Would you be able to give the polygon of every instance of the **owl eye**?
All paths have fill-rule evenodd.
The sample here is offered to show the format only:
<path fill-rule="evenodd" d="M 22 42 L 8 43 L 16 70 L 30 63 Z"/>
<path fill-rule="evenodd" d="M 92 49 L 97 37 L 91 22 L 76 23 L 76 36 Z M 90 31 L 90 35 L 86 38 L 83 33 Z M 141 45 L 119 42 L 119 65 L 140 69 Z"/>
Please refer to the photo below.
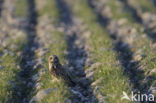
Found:
<path fill-rule="evenodd" d="M 49 60 L 52 60 L 53 58 L 54 57 L 50 57 Z"/>
<path fill-rule="evenodd" d="M 57 62 L 58 60 L 56 57 L 54 61 Z"/>

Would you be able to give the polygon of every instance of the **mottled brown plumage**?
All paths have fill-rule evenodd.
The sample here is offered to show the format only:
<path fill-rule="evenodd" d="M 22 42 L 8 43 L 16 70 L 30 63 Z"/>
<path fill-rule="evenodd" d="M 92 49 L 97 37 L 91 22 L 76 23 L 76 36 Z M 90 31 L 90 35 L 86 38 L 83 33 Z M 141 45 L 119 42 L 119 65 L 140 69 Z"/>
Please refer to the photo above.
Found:
<path fill-rule="evenodd" d="M 72 81 L 74 80 L 72 80 L 70 75 L 68 71 L 60 64 L 59 58 L 55 55 L 51 55 L 49 58 L 49 70 L 52 75 L 59 79 L 61 78 L 62 79 L 67 83 L 72 86 L 76 85 L 74 84 L 76 83 Z"/>

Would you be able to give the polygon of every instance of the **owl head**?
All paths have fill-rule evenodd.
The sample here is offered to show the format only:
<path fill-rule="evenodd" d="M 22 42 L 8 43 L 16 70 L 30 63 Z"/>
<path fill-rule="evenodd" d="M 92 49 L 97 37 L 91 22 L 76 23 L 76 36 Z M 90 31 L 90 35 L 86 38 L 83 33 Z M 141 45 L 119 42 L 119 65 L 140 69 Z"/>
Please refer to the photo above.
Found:
<path fill-rule="evenodd" d="M 54 64 L 58 64 L 59 62 L 59 60 L 57 56 L 56 55 L 52 55 L 50 56 L 48 61 L 50 62 L 48 63 Z"/>

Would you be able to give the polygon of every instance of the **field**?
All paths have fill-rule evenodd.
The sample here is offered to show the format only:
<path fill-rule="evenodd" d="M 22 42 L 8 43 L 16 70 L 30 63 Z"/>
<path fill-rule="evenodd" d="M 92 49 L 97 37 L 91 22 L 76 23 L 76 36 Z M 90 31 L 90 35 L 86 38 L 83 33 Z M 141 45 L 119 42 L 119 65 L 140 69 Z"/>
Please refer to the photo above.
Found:
<path fill-rule="evenodd" d="M 0 0 L 0 103 L 156 103 L 156 0 Z M 70 74 L 76 82 L 76 86 L 70 86 L 61 79 L 58 80 L 50 74 L 49 69 L 48 59 L 50 55 L 57 55 L 59 58 L 62 65 Z M 132 92 L 138 95 L 134 98 L 131 98 Z M 130 100 L 121 98 L 127 94 Z"/>

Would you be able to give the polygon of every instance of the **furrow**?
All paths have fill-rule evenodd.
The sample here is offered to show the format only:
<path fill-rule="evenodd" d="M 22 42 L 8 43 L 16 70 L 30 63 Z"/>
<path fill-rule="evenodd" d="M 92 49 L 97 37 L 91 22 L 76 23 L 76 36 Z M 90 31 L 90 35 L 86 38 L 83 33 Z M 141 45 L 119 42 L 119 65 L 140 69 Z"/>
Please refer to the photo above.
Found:
<path fill-rule="evenodd" d="M 127 7 L 127 11 L 130 11 L 131 14 L 134 15 L 134 19 L 136 19 L 136 22 L 141 24 L 143 26 L 148 37 L 150 37 L 153 41 L 154 43 L 156 40 L 156 35 L 155 37 L 156 32 L 156 28 L 155 30 L 156 25 L 154 24 L 156 24 L 156 20 L 155 17 L 156 19 L 155 11 L 154 11 L 156 8 L 151 5 L 150 8 L 148 7 L 144 7 L 145 9 L 144 11 L 143 6 L 142 8 L 140 4 L 139 6 L 139 3 L 133 0 L 121 0 L 122 2 L 123 3 L 124 3 L 126 9 Z M 152 8 L 154 9 L 149 9 L 151 8 Z"/>
<path fill-rule="evenodd" d="M 95 98 L 92 93 L 92 89 L 90 88 L 90 84 L 89 80 L 85 77 L 84 68 L 86 56 L 87 54 L 85 53 L 84 46 L 85 41 L 83 37 L 80 36 L 83 28 L 80 28 L 82 24 L 79 20 L 72 17 L 70 12 L 68 9 L 68 7 L 64 1 L 58 1 L 52 0 L 54 1 L 47 0 L 46 2 L 40 1 L 36 1 L 37 9 L 40 14 L 40 16 L 38 20 L 37 32 L 39 43 L 40 46 L 41 44 L 41 49 L 37 51 L 36 50 L 38 57 L 40 57 L 42 61 L 47 61 L 48 56 L 54 54 L 58 55 L 61 61 L 65 64 L 67 69 L 72 72 L 72 76 L 73 74 L 75 78 L 76 76 L 76 81 L 80 81 L 77 83 L 75 87 L 69 87 L 67 88 L 68 85 L 63 83 L 62 81 L 58 82 L 55 81 L 55 77 L 54 79 L 48 72 L 47 62 L 41 64 L 41 69 L 39 75 L 41 76 L 41 80 L 37 81 L 38 87 L 36 84 L 36 90 L 37 90 L 34 96 L 31 100 L 30 103 L 34 102 L 35 101 L 40 101 L 47 102 L 49 103 L 58 101 L 62 102 L 64 101 L 68 102 L 70 101 L 74 103 L 87 102 L 93 103 L 95 100 Z M 41 91 L 50 91 L 45 96 L 41 97 L 38 95 L 42 95 Z M 49 12 L 54 8 L 56 8 L 55 9 L 53 13 Z M 49 99 L 48 95 L 54 97 Z M 59 6 L 55 7 L 56 3 Z M 45 10 L 44 12 L 45 8 L 50 8 Z M 42 52 L 46 52 L 44 53 L 42 55 Z M 63 58 L 67 58 L 66 60 Z M 61 5 L 63 4 L 64 6 Z M 70 91 L 70 96 L 69 94 Z"/>
<path fill-rule="evenodd" d="M 84 27 L 81 27 L 82 24 L 80 20 L 76 18 L 74 18 L 69 9 L 69 4 L 68 6 L 67 1 L 62 0 L 58 0 L 57 2 L 60 9 L 61 15 L 61 21 L 64 28 L 64 32 L 66 36 L 67 46 L 67 55 L 66 53 L 68 65 L 67 67 L 71 69 L 73 75 L 77 77 L 77 80 L 75 81 L 79 81 L 76 85 L 78 86 L 72 87 L 71 86 L 71 91 L 73 95 L 72 100 L 73 103 L 82 103 L 86 102 L 93 103 L 97 100 L 96 99 L 93 94 L 92 92 L 93 92 L 90 85 L 91 83 L 91 82 L 86 76 L 84 68 L 85 68 L 85 63 L 87 58 L 87 54 L 85 50 L 85 39 L 82 34 Z"/>
<path fill-rule="evenodd" d="M 35 57 L 35 53 L 34 51 L 38 48 L 37 41 L 35 41 L 36 35 L 37 16 L 37 14 L 35 8 L 34 0 L 29 0 L 27 1 L 18 1 L 18 2 L 20 5 L 19 6 L 22 6 L 22 3 L 26 4 L 27 7 L 25 11 L 26 13 L 24 14 L 19 11 L 17 11 L 17 15 L 24 16 L 27 20 L 25 26 L 22 28 L 25 30 L 26 36 L 26 41 L 24 45 L 23 46 L 22 52 L 20 58 L 20 69 L 21 69 L 17 76 L 17 80 L 15 80 L 19 82 L 15 85 L 17 85 L 17 88 L 15 88 L 15 92 L 16 91 L 14 95 L 17 95 L 18 97 L 18 102 L 23 103 L 28 103 L 29 100 L 34 90 L 34 88 L 33 88 L 36 81 L 36 78 L 33 78 L 33 76 L 36 72 L 34 68 L 35 66 L 38 62 L 37 58 Z M 17 8 L 18 5 L 16 5 Z M 20 9 L 19 7 L 18 9 Z"/>
<path fill-rule="evenodd" d="M 1 0 L 0 1 L 0 17 L 1 15 L 1 14 L 3 3 L 5 1 Z"/>
<path fill-rule="evenodd" d="M 133 41 L 136 36 L 137 35 L 133 32 L 134 28 L 130 26 L 122 26 L 122 24 L 118 24 L 120 23 L 116 21 L 116 20 L 112 18 L 112 14 L 105 16 L 107 12 L 110 12 L 111 14 L 111 10 L 108 6 L 104 8 L 102 8 L 102 6 L 107 5 L 108 2 L 103 2 L 91 0 L 89 3 L 94 10 L 97 15 L 98 15 L 100 19 L 101 17 L 100 21 L 98 20 L 100 24 L 106 28 L 107 28 L 107 30 L 114 42 L 114 52 L 115 50 L 118 55 L 118 58 L 120 62 L 125 73 L 125 76 L 128 76 L 130 80 L 130 84 L 132 85 L 133 89 L 135 89 L 138 91 L 143 92 L 144 89 L 145 91 L 145 86 L 143 86 L 142 82 L 145 78 L 144 74 L 144 70 L 140 67 L 139 62 L 139 60 L 136 60 L 134 56 L 134 54 L 137 54 L 131 49 L 133 48 L 132 45 Z M 104 24 L 106 20 L 110 23 L 105 24 Z M 106 9 L 107 7 L 107 11 Z"/>
<path fill-rule="evenodd" d="M 133 20 L 133 18 L 131 14 L 126 12 L 126 8 L 125 4 L 124 7 L 121 2 L 117 1 L 116 2 L 112 0 L 113 1 L 108 2 L 105 4 L 102 5 L 108 5 L 107 12 L 103 12 L 107 10 L 105 9 L 101 9 L 101 15 L 105 17 L 105 13 L 109 14 L 112 16 L 108 17 L 107 17 L 110 22 L 107 27 L 110 34 L 114 34 L 112 38 L 116 38 L 117 42 L 119 40 L 126 44 L 124 44 L 120 46 L 117 46 L 118 50 L 122 52 L 120 56 L 123 60 L 128 60 L 129 62 L 128 64 L 125 64 L 125 61 L 123 61 L 123 67 L 126 68 L 124 69 L 129 68 L 131 73 L 127 72 L 129 74 L 134 74 L 137 76 L 132 76 L 132 81 L 138 80 L 138 85 L 136 82 L 136 87 L 139 87 L 139 90 L 146 94 L 150 93 L 154 90 L 150 89 L 153 88 L 155 83 L 155 79 L 154 73 L 153 73 L 149 75 L 148 74 L 149 71 L 153 71 L 154 69 L 154 68 L 150 66 L 154 64 L 154 62 L 151 62 L 149 65 L 145 64 L 145 62 L 149 62 L 149 57 L 150 59 L 153 55 L 154 56 L 152 52 L 156 51 L 155 50 L 155 43 L 151 43 L 153 42 L 148 38 L 147 39 L 146 29 L 144 32 L 144 27 L 136 22 L 136 20 Z M 130 56 L 124 58 L 123 59 L 124 55 L 122 55 L 123 52 L 127 52 L 122 50 L 126 50 L 127 46 L 129 49 L 129 51 L 131 51 L 130 55 L 129 55 L 128 51 L 127 54 Z M 95 6 L 95 10 L 100 10 L 101 5 L 98 5 L 98 2 L 94 2 L 91 4 L 97 4 L 97 6 Z M 111 10 L 112 10 L 115 9 L 113 13 L 111 14 Z M 131 58 L 133 59 L 129 61 L 129 58 L 129 57 L 133 57 Z M 137 67 L 139 71 L 137 73 Z M 100 2 L 99 4 L 102 2 L 98 1 Z M 122 47 L 123 45 L 123 49 Z M 134 68 L 134 72 L 133 70 Z M 136 73 L 135 71 L 136 69 Z"/>
<path fill-rule="evenodd" d="M 30 100 L 29 103 L 39 102 L 46 103 L 65 102 L 70 100 L 69 98 L 70 94 L 68 89 L 64 82 L 60 80 L 59 83 L 50 73 L 48 67 L 48 59 L 50 55 L 54 55 L 54 54 L 58 56 L 62 64 L 63 63 L 64 65 L 65 61 L 64 59 L 65 57 L 64 52 L 66 49 L 66 44 L 65 37 L 63 33 L 63 28 L 59 26 L 58 25 L 59 17 L 59 13 L 58 9 L 56 5 L 56 1 L 54 0 L 44 0 L 46 1 L 40 0 L 35 0 L 36 8 L 37 12 L 39 13 L 38 20 L 38 24 L 36 28 L 37 36 L 36 40 L 38 41 L 39 49 L 35 50 L 36 55 L 40 61 L 38 70 L 38 72 L 36 75 L 38 79 L 34 86 L 35 90 L 33 94 L 33 96 Z"/>
<path fill-rule="evenodd" d="M 149 0 L 155 5 L 156 7 L 156 1 L 154 0 Z"/>
<path fill-rule="evenodd" d="M 119 103 L 121 102 L 120 98 L 119 98 L 122 93 L 122 91 L 127 91 L 125 92 L 129 93 L 130 86 L 128 86 L 128 82 L 124 75 L 123 76 L 123 71 L 119 68 L 121 68 L 121 66 L 117 59 L 115 59 L 117 56 L 112 49 L 113 49 L 112 41 L 105 31 L 99 23 L 97 23 L 96 19 L 97 19 L 96 15 L 93 13 L 91 9 L 87 3 L 87 0 L 78 0 L 74 1 L 70 0 L 67 0 L 67 1 L 70 6 L 72 13 L 78 17 L 82 20 L 83 25 L 85 24 L 86 27 L 85 32 L 81 33 L 86 37 L 86 43 L 87 49 L 86 51 L 90 52 L 89 55 L 94 61 L 95 65 L 90 65 L 86 67 L 86 71 L 91 71 L 93 70 L 94 74 L 93 76 L 93 80 L 95 80 L 91 85 L 93 89 L 93 92 L 96 97 L 98 101 L 98 102 L 103 103 L 105 102 L 112 103 L 116 102 Z M 89 72 L 90 75 L 91 72 Z M 126 90 L 124 89 L 127 88 Z M 120 81 L 120 85 L 119 83 Z"/>
<path fill-rule="evenodd" d="M 18 82 L 16 77 L 20 71 L 20 62 L 19 57 L 21 54 L 23 47 L 23 46 L 26 41 L 25 42 L 26 37 L 26 33 L 25 33 L 24 29 L 20 28 L 19 27 L 22 22 L 23 24 L 26 19 L 24 17 L 20 17 L 16 16 L 14 12 L 12 11 L 16 10 L 16 6 L 17 0 L 5 0 L 3 3 L 0 21 L 0 29 L 1 27 L 0 34 L 1 41 L 0 45 L 1 59 L 1 64 L 4 68 L 0 71 L 1 77 L 0 82 L 1 80 L 1 86 L 0 84 L 1 89 L 0 94 L 0 102 L 4 103 L 9 102 L 17 103 L 19 102 L 18 95 L 14 95 L 15 91 L 16 93 L 17 86 L 17 82 Z"/>
<path fill-rule="evenodd" d="M 141 2 L 137 2 L 132 0 L 133 1 L 127 1 L 128 8 L 124 10 L 126 11 L 124 12 L 128 12 L 131 8 L 132 9 L 136 10 L 142 20 L 142 22 L 137 22 L 136 20 L 135 24 L 140 25 L 140 28 L 143 28 L 143 33 L 141 35 L 145 37 L 142 42 L 136 44 L 140 45 L 141 46 L 137 46 L 133 47 L 135 48 L 134 50 L 140 49 L 141 50 L 140 52 L 143 56 L 144 54 L 144 59 L 143 57 L 140 61 L 140 66 L 141 64 L 143 68 L 145 71 L 144 75 L 145 73 L 146 78 L 144 82 L 144 84 L 146 87 L 145 91 L 150 94 L 151 93 L 155 95 L 155 90 L 154 88 L 156 87 L 155 80 L 155 72 L 156 74 L 154 67 L 155 69 L 155 61 L 152 60 L 156 57 L 155 56 L 154 53 L 156 49 L 155 39 L 155 16 L 154 11 L 155 13 L 155 8 L 152 3 L 151 3 L 147 1 L 146 0 Z M 121 2 L 121 5 L 124 5 L 123 7 L 126 8 L 125 3 Z M 130 12 L 130 14 L 133 14 L 135 12 Z M 142 47 L 146 48 L 146 50 L 145 51 Z M 150 37 L 149 39 L 147 38 Z M 132 19 L 134 19 L 133 17 Z"/>

